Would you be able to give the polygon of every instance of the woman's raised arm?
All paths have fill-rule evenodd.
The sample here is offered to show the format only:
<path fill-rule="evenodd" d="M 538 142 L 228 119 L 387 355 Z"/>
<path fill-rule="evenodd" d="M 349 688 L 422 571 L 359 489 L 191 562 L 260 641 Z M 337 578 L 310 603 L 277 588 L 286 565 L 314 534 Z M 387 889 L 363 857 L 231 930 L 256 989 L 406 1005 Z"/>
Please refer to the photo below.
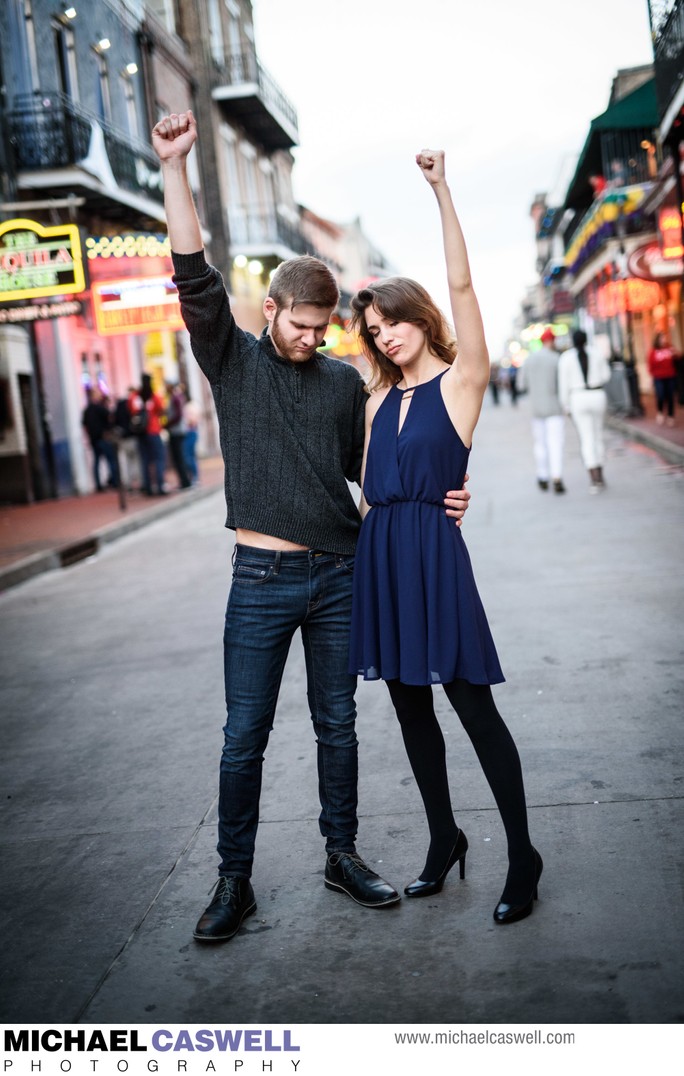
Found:
<path fill-rule="evenodd" d="M 454 365 L 460 381 L 467 386 L 483 396 L 489 380 L 490 366 L 481 314 L 473 288 L 467 251 L 464 239 L 445 174 L 445 155 L 443 151 L 424 149 L 416 157 L 417 164 L 436 196 L 440 214 L 451 308 L 458 345 L 458 355 Z"/>

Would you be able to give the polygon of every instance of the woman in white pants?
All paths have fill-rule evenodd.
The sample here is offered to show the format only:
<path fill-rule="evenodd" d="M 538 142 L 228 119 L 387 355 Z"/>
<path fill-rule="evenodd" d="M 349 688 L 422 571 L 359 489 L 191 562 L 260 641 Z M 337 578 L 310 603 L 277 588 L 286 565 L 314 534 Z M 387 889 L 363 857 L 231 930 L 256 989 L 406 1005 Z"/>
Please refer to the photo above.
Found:
<path fill-rule="evenodd" d="M 562 353 L 559 364 L 559 398 L 564 410 L 571 415 L 579 436 L 582 459 L 589 473 L 591 484 L 591 492 L 596 493 L 605 487 L 603 468 L 605 456 L 603 430 L 607 399 L 603 386 L 610 380 L 610 368 L 607 360 L 592 349 L 587 349 L 587 334 L 580 330 L 573 332 L 574 347 Z"/>

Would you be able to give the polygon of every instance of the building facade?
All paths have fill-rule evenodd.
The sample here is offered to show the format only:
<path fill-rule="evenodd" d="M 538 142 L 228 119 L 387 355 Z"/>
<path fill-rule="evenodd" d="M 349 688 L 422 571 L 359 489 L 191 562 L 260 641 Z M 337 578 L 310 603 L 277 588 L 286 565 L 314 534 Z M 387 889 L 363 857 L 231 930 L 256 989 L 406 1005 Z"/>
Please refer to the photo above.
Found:
<path fill-rule="evenodd" d="M 81 6 L 42 0 L 5 0 L 0 6 L 0 255 L 0 499 L 25 501 L 90 491 L 92 483 L 90 452 L 80 423 L 89 388 L 97 386 L 113 401 L 125 397 L 146 371 L 161 392 L 167 382 L 183 381 L 200 412 L 200 445 L 206 454 L 218 452 L 216 420 L 209 387 L 193 361 L 174 290 L 160 171 L 149 133 L 160 116 L 193 107 L 201 135 L 189 158 L 189 171 L 209 259 L 223 273 L 238 325 L 258 334 L 265 324 L 261 307 L 273 272 L 282 260 L 308 252 L 327 261 L 342 287 L 341 327 L 349 288 L 359 280 L 384 272 L 382 258 L 365 238 L 359 224 L 335 226 L 296 204 L 291 183 L 298 130 L 296 110 L 257 57 L 251 0 L 90 0 Z M 349 340 L 336 354 L 352 361 Z"/>
<path fill-rule="evenodd" d="M 161 173 L 149 140 L 149 118 L 155 93 L 154 82 L 144 77 L 155 72 L 145 6 L 138 0 L 91 0 L 86 6 L 56 5 L 45 0 L 9 0 L 0 6 L 0 50 L 3 84 L 2 143 L 7 169 L 0 205 L 0 377 L 4 402 L 0 463 L 0 497 L 27 501 L 92 489 L 89 453 L 80 421 L 89 388 L 96 386 L 112 399 L 122 398 L 148 369 L 159 383 L 180 377 L 175 335 L 178 321 L 169 299 L 171 266 L 165 230 Z M 173 96 L 192 100 L 191 60 L 180 42 L 169 41 L 165 62 L 156 68 L 162 86 L 174 82 Z"/>
<path fill-rule="evenodd" d="M 673 344 L 680 352 L 684 351 L 684 309 L 682 287 L 684 271 L 684 2 L 680 0 L 649 0 L 649 16 L 653 41 L 655 82 L 658 117 L 657 139 L 660 152 L 660 165 L 647 207 L 653 213 L 656 224 L 656 240 L 642 252 L 641 263 L 650 277 L 663 283 L 666 290 L 663 314 L 658 327 L 669 335 Z"/>
<path fill-rule="evenodd" d="M 591 121 L 589 131 L 562 196 L 549 200 L 545 194 L 536 195 L 531 210 L 537 246 L 539 279 L 529 304 L 524 345 L 538 346 L 538 336 L 546 324 L 554 324 L 563 345 L 573 327 L 582 327 L 614 361 L 622 360 L 629 389 L 629 408 L 641 411 L 641 393 L 653 389 L 646 360 L 656 331 L 667 331 L 676 346 L 682 347 L 679 320 L 681 267 L 675 266 L 665 247 L 655 200 L 665 155 L 658 128 L 660 114 L 654 64 L 621 70 L 615 76 L 606 110 Z"/>

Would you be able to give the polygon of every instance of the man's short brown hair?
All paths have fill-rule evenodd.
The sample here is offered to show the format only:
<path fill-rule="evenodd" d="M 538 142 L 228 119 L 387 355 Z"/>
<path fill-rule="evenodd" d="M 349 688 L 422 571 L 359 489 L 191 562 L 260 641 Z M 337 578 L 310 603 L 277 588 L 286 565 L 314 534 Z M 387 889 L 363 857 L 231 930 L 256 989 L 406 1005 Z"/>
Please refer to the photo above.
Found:
<path fill-rule="evenodd" d="M 318 307 L 329 309 L 336 307 L 340 296 L 338 285 L 328 266 L 318 258 L 309 255 L 305 255 L 284 261 L 278 267 L 271 281 L 268 294 L 275 302 L 278 309 L 291 308 L 299 304 L 308 304 Z"/>

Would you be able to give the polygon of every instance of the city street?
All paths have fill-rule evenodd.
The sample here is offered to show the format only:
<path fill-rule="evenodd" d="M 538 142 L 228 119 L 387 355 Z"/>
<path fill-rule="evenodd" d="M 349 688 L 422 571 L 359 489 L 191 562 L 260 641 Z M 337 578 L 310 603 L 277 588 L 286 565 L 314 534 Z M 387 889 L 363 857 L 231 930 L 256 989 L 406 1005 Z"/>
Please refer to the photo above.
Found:
<path fill-rule="evenodd" d="M 454 812 L 470 843 L 464 882 L 454 870 L 440 895 L 382 911 L 365 909 L 323 886 L 324 850 L 319 832 L 315 743 L 308 716 L 301 642 L 294 640 L 266 762 L 254 878 L 258 910 L 230 943 L 198 946 L 191 933 L 216 878 L 216 798 L 223 706 L 221 638 L 232 546 L 220 491 L 118 540 L 88 561 L 23 582 L 0 597 L 2 742 L 3 1020 L 13 1023 L 356 1023 L 675 1023 L 684 1020 L 682 852 L 682 527 L 684 523 L 684 472 L 614 431 L 608 431 L 607 492 L 591 497 L 573 426 L 567 426 L 566 497 L 537 490 L 527 400 L 512 408 L 507 396 L 497 409 L 486 399 L 470 465 L 472 504 L 463 529 L 508 683 L 493 690 L 519 746 L 525 772 L 532 836 L 546 864 L 533 916 L 505 928 L 491 920 L 506 875 L 506 851 L 500 819 L 471 747 L 439 687 L 434 692 L 446 736 Z M 361 773 L 359 850 L 372 867 L 400 889 L 423 867 L 428 831 L 384 684 L 361 683 L 357 694 Z"/>

